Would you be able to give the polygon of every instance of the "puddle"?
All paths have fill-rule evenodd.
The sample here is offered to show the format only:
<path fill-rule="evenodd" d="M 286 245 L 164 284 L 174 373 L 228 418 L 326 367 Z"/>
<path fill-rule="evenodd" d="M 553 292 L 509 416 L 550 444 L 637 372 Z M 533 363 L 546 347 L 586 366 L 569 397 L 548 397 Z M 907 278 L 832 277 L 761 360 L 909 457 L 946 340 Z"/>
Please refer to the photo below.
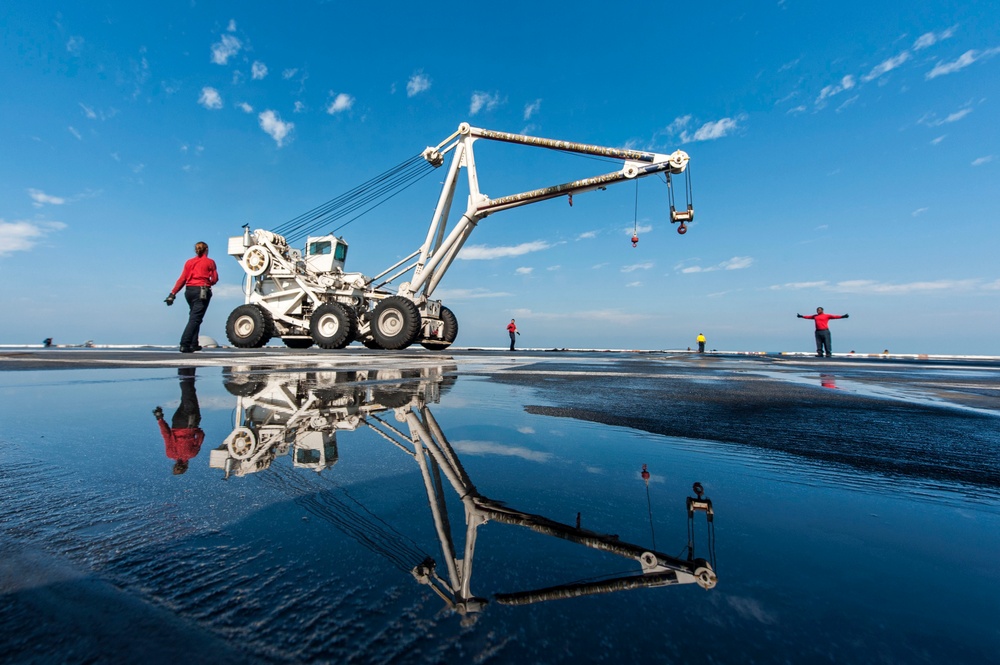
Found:
<path fill-rule="evenodd" d="M 0 423 L 0 529 L 6 548 L 37 553 L 38 580 L 15 586 L 0 563 L 1 633 L 13 647 L 13 661 L 139 658 L 136 640 L 113 641 L 130 620 L 148 622 L 149 643 L 166 642 L 180 629 L 198 636 L 184 657 L 195 662 L 443 662 L 712 661 L 733 662 L 807 661 L 985 662 L 1000 645 L 994 622 L 1000 608 L 1000 578 L 993 560 L 1000 549 L 1000 498 L 986 468 L 981 476 L 894 473 L 859 436 L 852 459 L 826 459 L 719 434 L 741 427 L 739 404 L 767 420 L 770 410 L 746 403 L 754 390 L 790 408 L 808 378 L 822 400 L 824 379 L 844 391 L 862 378 L 800 373 L 756 379 L 737 363 L 720 369 L 627 367 L 603 361 L 591 367 L 534 367 L 497 362 L 395 364 L 348 371 L 268 368 L 251 364 L 217 368 L 24 371 L 0 374 L 5 407 Z M 802 440 L 863 416 L 839 402 L 796 414 Z M 954 441 L 952 447 L 998 442 L 994 417 L 939 408 L 942 429 L 961 423 L 995 427 L 986 439 Z M 48 615 L 65 597 L 107 602 L 111 619 L 96 624 L 77 606 Z M 886 442 L 897 436 L 871 407 L 866 415 Z M 728 410 L 692 412 L 712 399 L 724 401 Z"/>

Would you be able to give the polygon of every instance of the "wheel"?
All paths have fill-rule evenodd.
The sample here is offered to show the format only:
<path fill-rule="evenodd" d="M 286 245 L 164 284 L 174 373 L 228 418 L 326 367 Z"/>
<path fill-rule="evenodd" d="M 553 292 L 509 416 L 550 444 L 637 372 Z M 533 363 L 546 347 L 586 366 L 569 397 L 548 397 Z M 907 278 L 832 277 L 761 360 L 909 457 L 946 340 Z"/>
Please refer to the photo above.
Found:
<path fill-rule="evenodd" d="M 356 332 L 356 320 L 352 312 L 346 309 L 338 303 L 325 303 L 316 309 L 310 319 L 310 335 L 317 345 L 325 349 L 333 349 L 342 348 L 351 342 Z"/>
<path fill-rule="evenodd" d="M 419 312 L 416 305 L 406 298 L 399 296 L 392 296 L 382 301 L 374 310 L 372 320 L 372 333 L 375 339 L 383 348 L 391 350 L 404 349 L 414 342 L 420 331 L 421 321 Z"/>
<path fill-rule="evenodd" d="M 236 396 L 249 397 L 258 394 L 263 388 L 266 382 L 266 377 L 259 373 L 254 371 L 246 372 L 242 368 L 224 367 L 222 371 L 222 375 L 224 387 L 231 395 Z"/>
<path fill-rule="evenodd" d="M 363 340 L 362 343 L 366 348 L 373 350 L 381 350 L 384 348 L 374 339 L 369 339 L 367 340 Z"/>
<path fill-rule="evenodd" d="M 260 246 L 252 246 L 245 251 L 243 258 L 243 262 L 247 273 L 253 276 L 258 276 L 264 273 L 269 266 L 270 262 L 269 254 Z"/>
<path fill-rule="evenodd" d="M 236 428 L 227 440 L 227 447 L 232 457 L 238 460 L 245 460 L 251 457 L 257 448 L 257 440 L 252 430 L 246 427 L 241 427 Z"/>
<path fill-rule="evenodd" d="M 458 329 L 457 319 L 454 314 L 449 308 L 442 306 L 440 312 L 440 317 L 443 323 L 442 330 L 442 338 L 439 340 L 425 340 L 420 343 L 425 348 L 431 350 L 443 350 L 449 347 L 457 337 Z"/>
<path fill-rule="evenodd" d="M 227 338 L 235 346 L 241 348 L 258 348 L 264 346 L 271 337 L 273 329 L 273 321 L 269 313 L 259 306 L 251 304 L 245 304 L 234 309 L 227 320 L 226 327 Z"/>
<path fill-rule="evenodd" d="M 281 339 L 288 348 L 297 349 L 306 349 L 312 347 L 315 342 L 309 338 L 293 337 L 286 337 Z"/>

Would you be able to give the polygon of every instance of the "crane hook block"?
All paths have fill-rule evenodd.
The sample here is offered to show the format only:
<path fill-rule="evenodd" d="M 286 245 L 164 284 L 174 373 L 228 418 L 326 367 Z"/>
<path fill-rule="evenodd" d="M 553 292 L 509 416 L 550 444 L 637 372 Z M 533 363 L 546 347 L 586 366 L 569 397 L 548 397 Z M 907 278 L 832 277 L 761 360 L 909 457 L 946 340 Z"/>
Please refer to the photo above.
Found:
<path fill-rule="evenodd" d="M 682 223 L 678 226 L 677 230 L 678 234 L 684 235 L 687 231 L 687 226 Z"/>
<path fill-rule="evenodd" d="M 633 247 L 637 247 L 637 246 L 639 239 L 637 235 L 638 234 L 633 234 L 633 235 L 631 239 L 632 245 Z"/>

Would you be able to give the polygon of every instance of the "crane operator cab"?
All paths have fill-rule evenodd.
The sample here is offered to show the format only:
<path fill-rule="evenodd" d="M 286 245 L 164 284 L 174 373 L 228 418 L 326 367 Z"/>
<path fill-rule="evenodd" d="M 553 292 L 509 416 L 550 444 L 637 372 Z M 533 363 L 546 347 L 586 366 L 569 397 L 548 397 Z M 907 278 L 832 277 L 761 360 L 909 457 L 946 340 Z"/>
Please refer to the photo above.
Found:
<path fill-rule="evenodd" d="M 343 272 L 348 248 L 348 244 L 341 238 L 331 235 L 315 237 L 307 237 L 304 260 L 308 271 L 314 273 Z"/>

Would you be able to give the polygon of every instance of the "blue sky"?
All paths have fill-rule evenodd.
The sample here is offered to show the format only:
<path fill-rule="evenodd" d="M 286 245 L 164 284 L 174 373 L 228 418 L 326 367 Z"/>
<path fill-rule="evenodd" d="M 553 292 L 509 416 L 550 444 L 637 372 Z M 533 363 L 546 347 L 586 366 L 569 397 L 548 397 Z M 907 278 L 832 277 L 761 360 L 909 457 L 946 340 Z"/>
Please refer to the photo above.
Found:
<path fill-rule="evenodd" d="M 436 293 L 459 317 L 459 345 L 505 345 L 507 320 L 517 318 L 523 346 L 652 349 L 689 347 L 703 331 L 711 348 L 752 351 L 811 350 L 811 324 L 794 318 L 820 307 L 852 318 L 833 322 L 834 351 L 996 354 L 1000 315 L 1000 186 L 1000 11 L 989 2 L 902 2 L 562 3 L 119 2 L 73 3 L 9 0 L 0 7 L 0 146 L 0 310 L 5 313 L 0 343 L 34 343 L 51 336 L 59 343 L 177 343 L 186 311 L 161 303 L 199 239 L 209 244 L 222 276 L 202 331 L 224 341 L 224 319 L 241 301 L 242 270 L 226 252 L 226 240 L 248 222 L 253 228 L 273 228 L 438 143 L 462 123 L 565 140 L 690 154 L 696 219 L 683 237 L 668 223 L 666 188 L 655 177 L 586 194 L 495 214 L 482 222 Z M 442 169 L 340 232 L 350 244 L 348 268 L 374 275 L 417 248 L 424 238 L 444 173 Z M 516 146 L 478 143 L 480 188 L 493 197 L 611 171 L 606 163 Z M 628 241 L 638 225 L 639 247 Z"/>

